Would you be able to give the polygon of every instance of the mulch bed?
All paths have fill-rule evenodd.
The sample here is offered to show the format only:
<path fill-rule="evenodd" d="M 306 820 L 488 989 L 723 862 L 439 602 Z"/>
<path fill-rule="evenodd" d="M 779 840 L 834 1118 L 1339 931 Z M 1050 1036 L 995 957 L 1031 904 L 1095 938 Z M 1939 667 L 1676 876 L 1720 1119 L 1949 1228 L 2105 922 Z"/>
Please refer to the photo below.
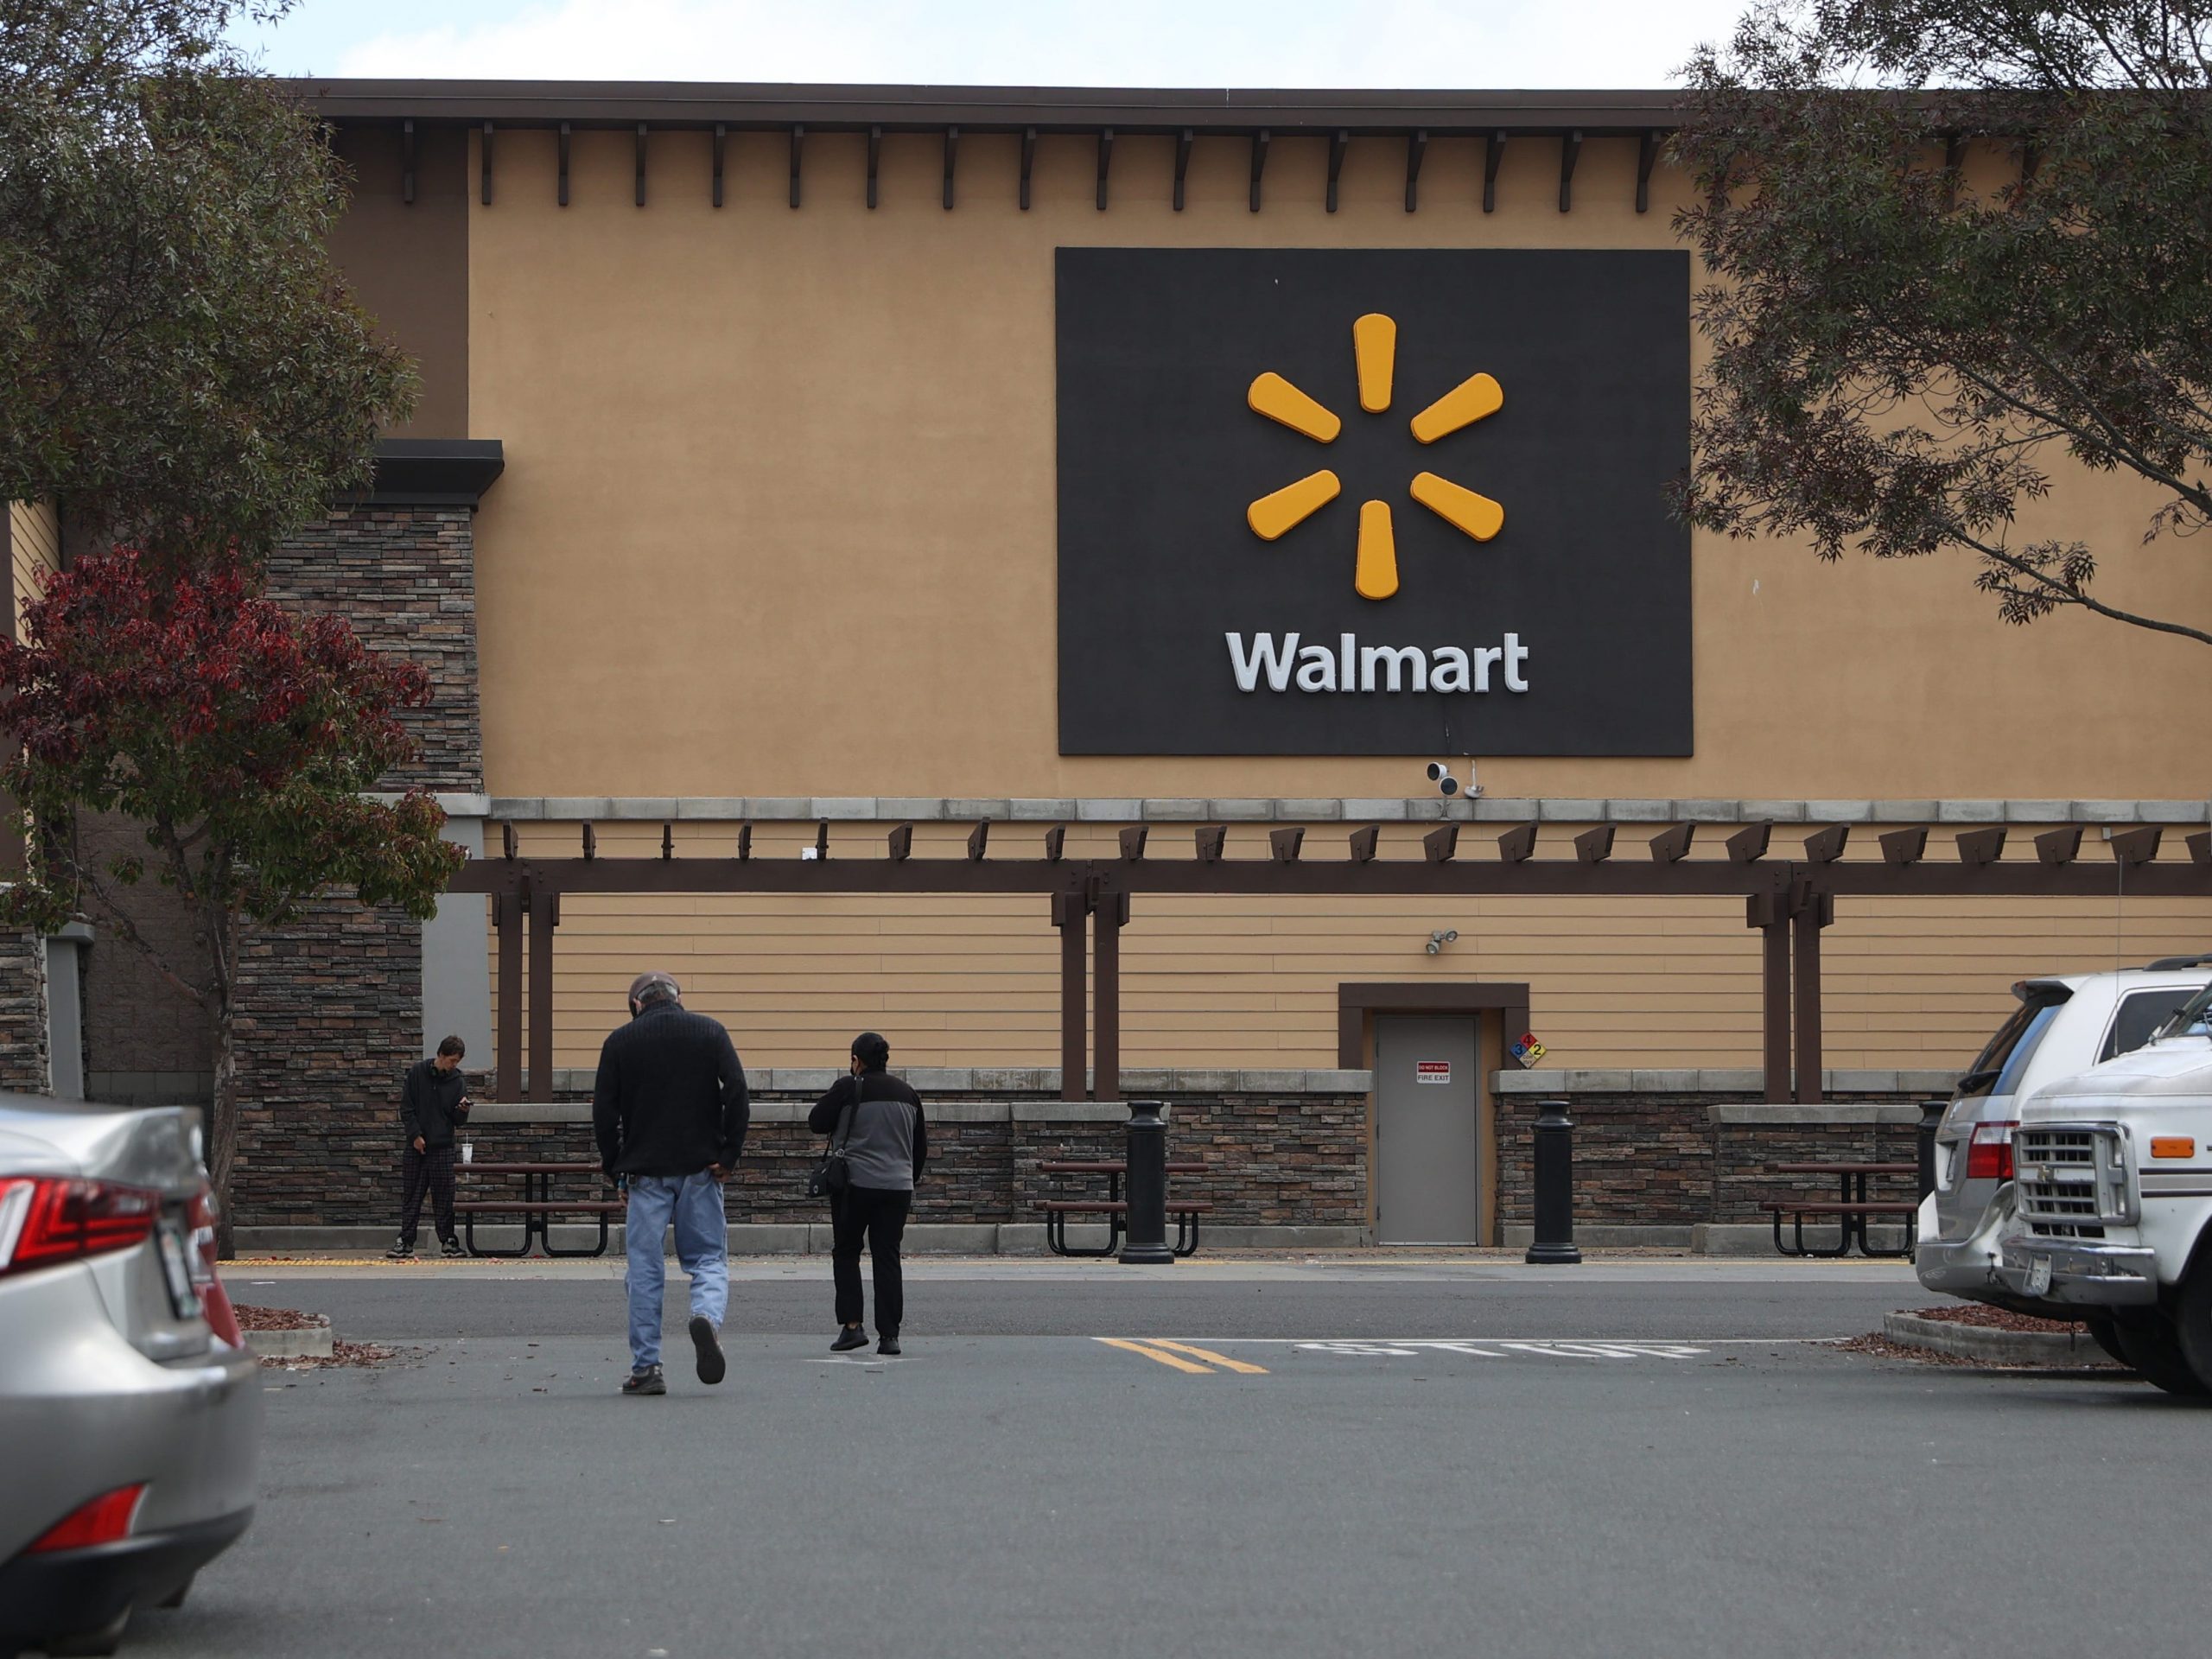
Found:
<path fill-rule="evenodd" d="M 325 1321 L 323 1316 L 293 1309 L 268 1307 L 232 1303 L 232 1310 L 242 1331 L 286 1331 L 314 1328 Z"/>
<path fill-rule="evenodd" d="M 1910 1311 L 1914 1317 L 1981 1328 L 2033 1333 L 2066 1333 L 2082 1329 L 2079 1320 L 2059 1320 L 2026 1315 L 1980 1303 L 1961 1302 Z"/>

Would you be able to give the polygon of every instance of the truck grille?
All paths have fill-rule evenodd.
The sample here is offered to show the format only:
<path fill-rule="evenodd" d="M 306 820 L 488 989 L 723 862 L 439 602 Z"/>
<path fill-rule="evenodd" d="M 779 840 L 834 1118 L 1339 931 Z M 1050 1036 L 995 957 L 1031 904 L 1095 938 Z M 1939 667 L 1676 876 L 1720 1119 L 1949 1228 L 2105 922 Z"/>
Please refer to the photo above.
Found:
<path fill-rule="evenodd" d="M 2033 1234 L 2056 1238 L 2103 1238 L 2107 1224 L 2133 1222 L 2137 1211 L 2127 1166 L 2125 1139 L 2118 1129 L 2107 1126 L 2024 1127 L 2015 1131 L 2014 1144 L 2018 1206 Z"/>

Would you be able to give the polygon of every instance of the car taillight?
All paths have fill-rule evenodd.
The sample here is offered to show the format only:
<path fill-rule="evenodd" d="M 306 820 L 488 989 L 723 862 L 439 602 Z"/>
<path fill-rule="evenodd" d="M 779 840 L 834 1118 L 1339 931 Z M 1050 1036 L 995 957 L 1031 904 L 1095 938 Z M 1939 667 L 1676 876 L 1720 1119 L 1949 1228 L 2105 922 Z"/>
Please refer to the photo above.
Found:
<path fill-rule="evenodd" d="M 159 1215 L 160 1196 L 150 1191 L 81 1179 L 19 1178 L 0 1180 L 0 1274 L 20 1272 L 131 1248 L 150 1237 Z"/>
<path fill-rule="evenodd" d="M 146 1487 L 143 1482 L 111 1491 L 84 1504 L 26 1547 L 26 1554 L 86 1548 L 119 1541 L 130 1535 Z"/>
<path fill-rule="evenodd" d="M 1968 1145 L 1967 1175 L 1967 1179 L 2011 1180 L 2015 1176 L 2012 1141 L 2016 1122 L 1983 1122 L 1974 1127 Z"/>
<path fill-rule="evenodd" d="M 244 1347 L 244 1338 L 226 1292 L 217 1274 L 218 1248 L 215 1205 L 212 1190 L 204 1186 L 188 1206 L 187 1220 L 191 1231 L 188 1260 L 202 1314 L 216 1337 L 233 1347 Z"/>

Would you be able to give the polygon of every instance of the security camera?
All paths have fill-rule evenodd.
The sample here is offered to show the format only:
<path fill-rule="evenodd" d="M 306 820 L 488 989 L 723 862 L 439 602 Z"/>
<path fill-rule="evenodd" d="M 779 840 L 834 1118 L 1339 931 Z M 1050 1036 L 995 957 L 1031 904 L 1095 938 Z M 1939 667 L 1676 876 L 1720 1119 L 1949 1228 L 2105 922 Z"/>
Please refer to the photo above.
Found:
<path fill-rule="evenodd" d="M 1427 775 L 1442 796 L 1448 798 L 1462 791 L 1462 785 L 1453 775 L 1449 763 L 1432 762 L 1427 766 Z M 1474 764 L 1470 760 L 1468 781 L 1464 790 L 1471 798 L 1482 792 L 1480 785 L 1474 781 Z"/>

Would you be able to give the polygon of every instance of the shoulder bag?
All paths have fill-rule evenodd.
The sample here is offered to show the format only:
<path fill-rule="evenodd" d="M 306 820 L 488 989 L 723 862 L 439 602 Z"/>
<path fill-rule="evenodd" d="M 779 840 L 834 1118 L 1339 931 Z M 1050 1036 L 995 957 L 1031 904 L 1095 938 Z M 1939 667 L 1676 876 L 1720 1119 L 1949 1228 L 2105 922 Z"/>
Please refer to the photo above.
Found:
<path fill-rule="evenodd" d="M 860 1102 L 862 1079 L 854 1077 L 854 1097 L 841 1115 L 837 1133 L 809 1178 L 806 1192 L 810 1198 L 834 1198 L 843 1193 L 852 1184 L 847 1150 Z"/>

